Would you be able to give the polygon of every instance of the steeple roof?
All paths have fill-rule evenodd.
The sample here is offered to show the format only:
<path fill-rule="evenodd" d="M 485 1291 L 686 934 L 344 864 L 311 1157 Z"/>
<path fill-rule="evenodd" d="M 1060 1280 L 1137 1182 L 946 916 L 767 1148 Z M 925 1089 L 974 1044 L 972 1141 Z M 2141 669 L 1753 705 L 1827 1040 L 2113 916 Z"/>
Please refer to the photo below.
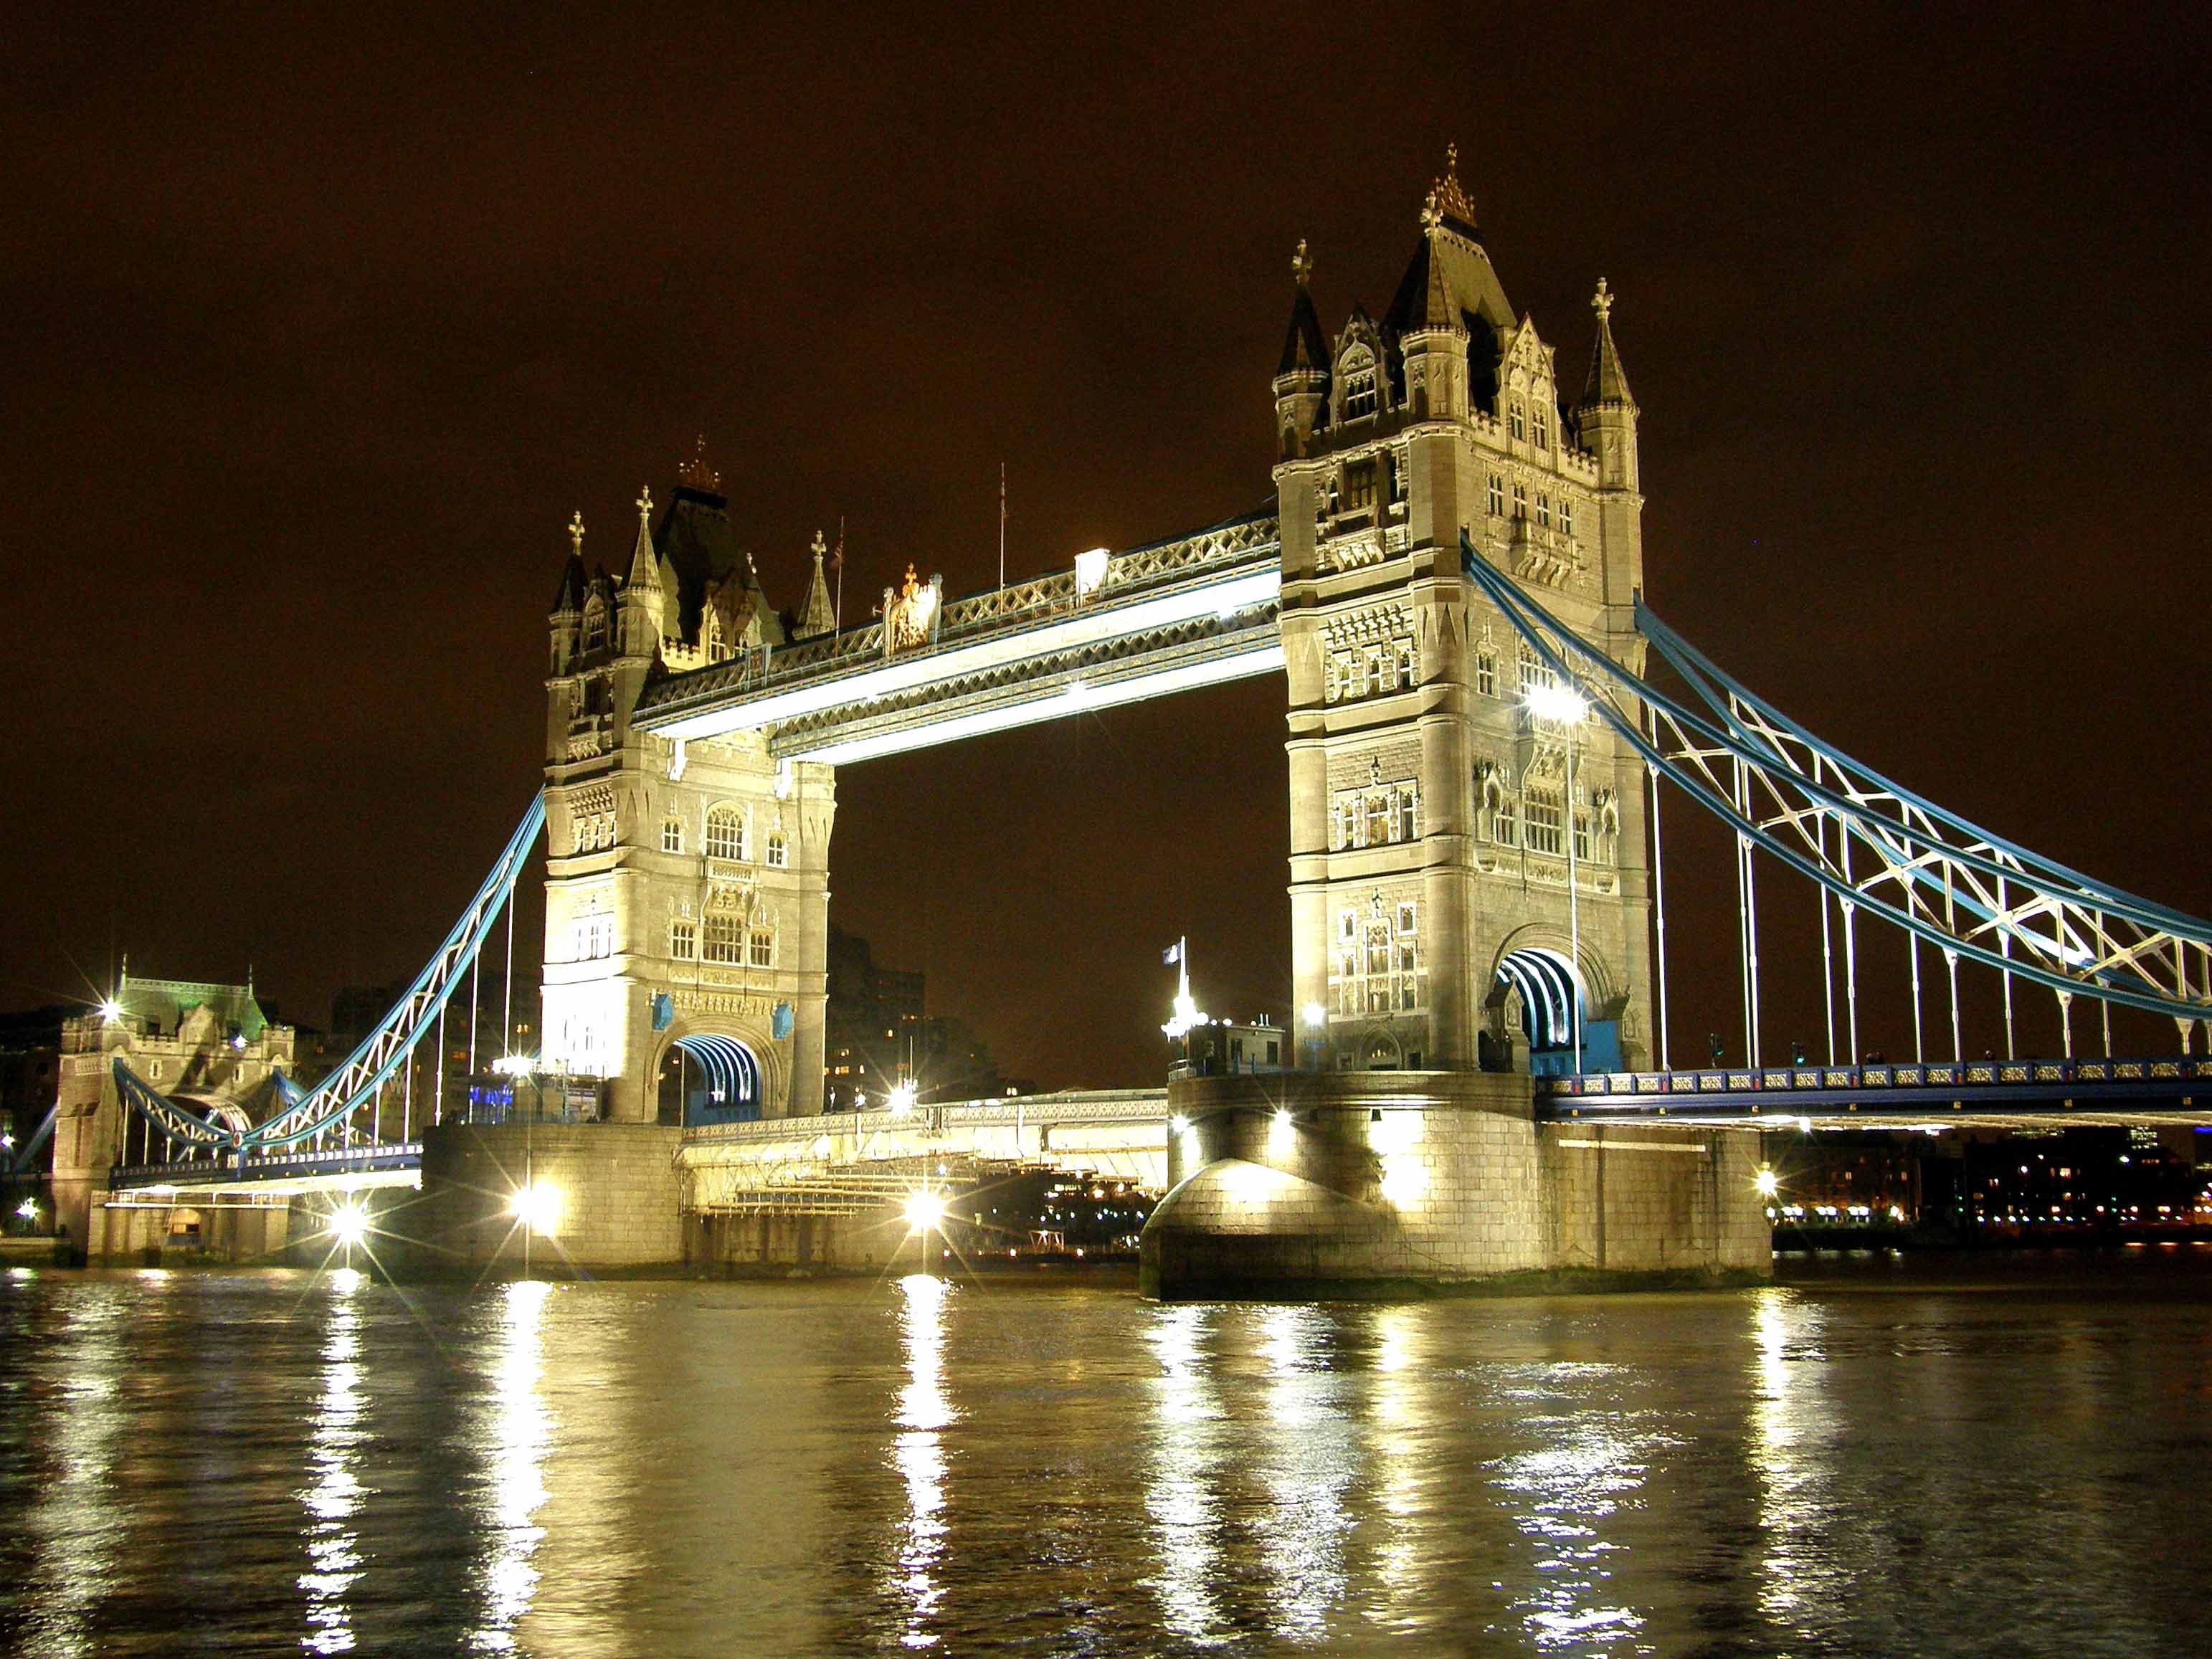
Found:
<path fill-rule="evenodd" d="M 627 586 L 641 591 L 660 588 L 659 572 L 659 557 L 651 536 L 650 518 L 653 503 L 648 484 L 642 491 L 636 503 L 639 510 L 639 522 Z"/>
<path fill-rule="evenodd" d="M 806 599 L 793 631 L 793 638 L 808 638 L 833 632 L 836 626 L 835 610 L 824 568 L 827 547 L 822 533 L 817 530 L 811 545 L 813 570 Z"/>
<path fill-rule="evenodd" d="M 1305 240 L 1302 239 L 1292 263 L 1296 283 L 1292 311 L 1277 374 L 1280 375 L 1304 370 L 1326 372 L 1329 360 L 1326 343 L 1310 295 L 1309 280 L 1312 267 Z"/>
<path fill-rule="evenodd" d="M 586 580 L 586 569 L 580 557 L 580 546 L 585 531 L 580 511 L 574 514 L 568 528 L 572 544 L 572 550 L 564 567 L 560 584 L 549 614 L 554 616 L 580 611 Z"/>
<path fill-rule="evenodd" d="M 1584 386 L 1577 408 L 1605 404 L 1619 404 L 1634 407 L 1634 401 L 1610 327 L 1609 314 L 1613 301 L 1606 282 L 1601 277 L 1591 303 L 1597 322 L 1596 337 Z"/>

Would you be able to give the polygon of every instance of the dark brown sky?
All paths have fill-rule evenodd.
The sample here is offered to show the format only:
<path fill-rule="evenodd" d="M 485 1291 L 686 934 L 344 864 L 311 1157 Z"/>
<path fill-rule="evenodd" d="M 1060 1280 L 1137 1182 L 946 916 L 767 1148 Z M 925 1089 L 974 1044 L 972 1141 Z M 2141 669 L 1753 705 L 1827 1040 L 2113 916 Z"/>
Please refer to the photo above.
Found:
<path fill-rule="evenodd" d="M 812 530 L 849 523 L 848 617 L 909 558 L 963 591 L 991 580 L 997 464 L 1011 469 L 1017 575 L 1249 509 L 1268 493 L 1269 388 L 1297 237 L 1312 240 L 1325 325 L 1388 301 L 1446 142 L 1455 140 L 1509 294 L 1581 374 L 1593 281 L 1604 274 L 1644 422 L 1649 588 L 1674 624 L 1844 747 L 2036 848 L 2202 915 L 2212 907 L 2205 782 L 2207 101 L 2200 27 L 2130 9 L 1398 9 L 1026 8 L 909 24 L 802 8 L 599 19 L 533 6 L 450 6 L 411 22 L 302 9 L 13 13 L 0 73 L 1 545 L 19 619 L 6 684 L 9 854 L 0 892 L 0 996 L 17 1005 L 91 993 L 124 949 L 145 973 L 258 980 L 292 1014 L 319 1022 L 337 985 L 411 973 L 475 883 L 536 783 L 545 611 L 574 507 L 613 558 L 641 481 L 662 493 L 702 428 L 778 599 L 795 600 Z M 1288 996 L 1280 689 L 1272 680 L 848 770 L 841 779 L 832 912 L 990 1034 L 1012 1066 L 1060 1082 L 1157 1076 L 1160 944 L 1188 932 L 1209 1006 L 1246 1012 Z M 1726 914 L 1698 927 L 1694 856 L 1678 886 L 1679 1031 L 1721 1023 L 1734 995 Z"/>

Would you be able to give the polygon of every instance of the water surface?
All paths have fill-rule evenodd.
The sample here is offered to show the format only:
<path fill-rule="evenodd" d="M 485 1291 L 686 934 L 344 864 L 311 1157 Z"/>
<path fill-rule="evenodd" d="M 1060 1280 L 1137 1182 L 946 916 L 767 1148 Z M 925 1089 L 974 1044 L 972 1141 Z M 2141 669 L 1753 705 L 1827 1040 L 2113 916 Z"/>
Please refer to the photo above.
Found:
<path fill-rule="evenodd" d="M 1831 1263 L 1806 1282 L 1749 1293 L 1322 1306 L 1153 1306 L 1121 1290 L 990 1283 L 621 1284 L 395 1289 L 349 1274 L 32 1273 L 0 1277 L 0 1652 L 57 1655 L 271 1652 L 617 1654 L 1403 1652 L 1591 1655 L 2153 1654 L 2206 1651 L 2202 1595 L 2212 1575 L 2203 1490 L 2212 1469 L 2212 1267 L 2139 1252 L 2099 1265 Z"/>

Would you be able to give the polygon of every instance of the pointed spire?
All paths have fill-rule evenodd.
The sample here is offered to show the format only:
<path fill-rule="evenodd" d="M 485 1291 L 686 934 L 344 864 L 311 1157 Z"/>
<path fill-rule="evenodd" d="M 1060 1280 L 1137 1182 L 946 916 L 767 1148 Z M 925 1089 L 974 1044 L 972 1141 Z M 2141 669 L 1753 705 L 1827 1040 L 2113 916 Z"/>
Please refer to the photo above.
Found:
<path fill-rule="evenodd" d="M 1301 239 L 1291 264 L 1296 284 L 1292 312 L 1277 374 L 1282 375 L 1302 371 L 1326 372 L 1329 358 L 1308 287 L 1313 265 L 1305 240 Z"/>
<path fill-rule="evenodd" d="M 813 568 L 811 583 L 794 637 L 807 638 L 836 631 L 835 611 L 824 565 L 828 547 L 822 532 L 817 529 L 811 544 Z"/>
<path fill-rule="evenodd" d="M 653 504 L 649 486 L 646 486 L 635 503 L 639 510 L 639 525 L 628 586 L 638 588 L 659 588 L 658 556 L 652 540 L 650 518 Z"/>
<path fill-rule="evenodd" d="M 1604 278 L 1600 278 L 1591 304 L 1596 318 L 1596 336 L 1589 371 L 1577 408 L 1605 404 L 1620 404 L 1633 408 L 1634 403 L 1610 326 L 1609 317 L 1613 298 Z"/>
<path fill-rule="evenodd" d="M 586 575 L 580 552 L 584 533 L 584 525 L 579 510 L 573 516 L 568 528 L 572 545 L 550 614 L 556 617 L 580 612 L 583 602 Z"/>
<path fill-rule="evenodd" d="M 1459 308 L 1453 301 L 1445 282 L 1443 261 L 1431 246 L 1427 256 L 1428 270 L 1420 327 L 1429 331 L 1452 330 L 1465 333 Z"/>

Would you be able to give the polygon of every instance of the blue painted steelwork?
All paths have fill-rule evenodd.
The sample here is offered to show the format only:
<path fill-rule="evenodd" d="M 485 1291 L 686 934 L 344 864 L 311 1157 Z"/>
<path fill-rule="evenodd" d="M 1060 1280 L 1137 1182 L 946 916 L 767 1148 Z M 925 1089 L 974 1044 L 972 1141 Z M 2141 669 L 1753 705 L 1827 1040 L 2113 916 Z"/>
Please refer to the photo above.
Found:
<path fill-rule="evenodd" d="M 1762 1119 L 1782 1125 L 1802 1116 L 1833 1122 L 1856 1116 L 1971 1121 L 1977 1117 L 2017 1115 L 2022 1109 L 2078 1112 L 2138 1110 L 2145 1100 L 2171 1100 L 2179 1108 L 2212 1107 L 2212 1057 L 2171 1056 L 2149 1059 L 1980 1060 L 1867 1065 L 1701 1068 L 1681 1071 L 1593 1073 L 1537 1079 L 1537 1115 L 1549 1120 L 1682 1117 Z"/>
<path fill-rule="evenodd" d="M 418 1170 L 422 1162 L 422 1143 L 382 1143 L 316 1151 L 295 1151 L 279 1155 L 249 1155 L 235 1164 L 216 1164 L 204 1160 L 116 1167 L 110 1174 L 110 1188 L 136 1189 L 265 1181 L 291 1180 Z"/>
<path fill-rule="evenodd" d="M 542 794 L 534 798 L 495 866 L 437 952 L 374 1031 L 331 1073 L 304 1092 L 281 1077 L 276 1085 L 284 1106 L 267 1121 L 242 1129 L 167 1098 L 137 1076 L 120 1058 L 112 1062 L 117 1087 L 129 1109 L 173 1143 L 233 1157 L 299 1146 L 366 1107 L 374 1109 L 379 1091 L 399 1069 L 419 1042 L 434 1031 L 440 1010 L 457 988 L 513 892 L 514 885 L 543 827 L 545 807 Z"/>
<path fill-rule="evenodd" d="M 1745 840 L 1836 896 L 1849 914 L 1862 909 L 1927 942 L 1953 961 L 1966 959 L 2054 990 L 2163 1014 L 2187 1025 L 2212 1018 L 2212 924 L 2108 886 L 1978 829 L 1843 755 L 1741 687 L 1680 638 L 1638 599 L 1636 619 L 1654 648 L 1681 674 L 1701 708 L 1673 698 L 1582 639 L 1480 556 L 1462 532 L 1462 568 L 1548 670 L 1586 698 L 1595 713 L 1651 767 Z M 1735 767 L 1765 794 L 1765 809 L 1738 799 Z M 1873 868 L 1853 874 L 1850 848 L 1872 854 Z"/>
<path fill-rule="evenodd" d="M 52 1134 L 58 1117 L 59 1107 L 58 1103 L 46 1113 L 22 1147 L 15 1149 L 10 1155 L 7 1166 L 9 1174 L 21 1174 L 28 1170 L 31 1160 Z"/>

